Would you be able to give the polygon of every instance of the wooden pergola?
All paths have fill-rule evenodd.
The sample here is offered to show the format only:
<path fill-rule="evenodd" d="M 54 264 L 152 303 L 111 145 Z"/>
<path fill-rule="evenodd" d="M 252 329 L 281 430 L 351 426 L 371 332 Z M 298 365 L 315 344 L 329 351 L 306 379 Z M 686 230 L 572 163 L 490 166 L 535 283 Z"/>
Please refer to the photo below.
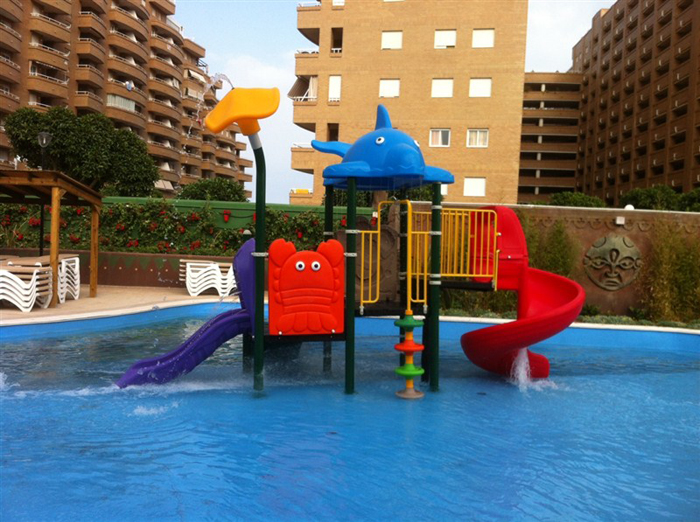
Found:
<path fill-rule="evenodd" d="M 38 170 L 5 170 L 0 170 L 0 203 L 38 204 L 51 206 L 51 225 L 50 262 L 53 274 L 54 287 L 57 287 L 58 281 L 60 222 L 61 205 L 76 206 L 89 206 L 91 210 L 90 271 L 90 297 L 97 297 L 98 258 L 99 252 L 99 213 L 102 206 L 102 196 L 96 191 L 58 171 Z M 51 308 L 56 306 L 58 295 L 54 290 L 50 304 Z"/>

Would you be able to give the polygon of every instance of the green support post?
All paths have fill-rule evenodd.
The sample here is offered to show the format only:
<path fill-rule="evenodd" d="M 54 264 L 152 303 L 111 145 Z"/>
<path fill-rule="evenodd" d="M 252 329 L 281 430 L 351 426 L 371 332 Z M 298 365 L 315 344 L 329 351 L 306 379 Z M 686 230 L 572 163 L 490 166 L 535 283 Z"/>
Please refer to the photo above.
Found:
<path fill-rule="evenodd" d="M 334 204 L 334 186 L 327 186 L 325 189 L 325 196 L 324 209 L 325 213 L 324 222 L 324 241 L 333 238 Z M 332 343 L 329 341 L 324 341 L 323 348 L 323 373 L 330 373 L 332 369 Z"/>
<path fill-rule="evenodd" d="M 249 137 L 255 160 L 256 168 L 256 211 L 255 232 L 256 246 L 254 254 L 255 258 L 255 306 L 254 329 L 254 362 L 253 366 L 254 376 L 254 390 L 261 392 L 264 388 L 264 378 L 263 374 L 264 364 L 264 320 L 265 268 L 265 258 L 267 254 L 265 207 L 266 203 L 266 182 L 265 161 L 264 154 L 259 137 L 256 133 Z"/>
<path fill-rule="evenodd" d="M 345 316 L 345 394 L 353 394 L 355 390 L 355 289 L 357 246 L 356 191 L 356 178 L 348 178 L 347 197 L 346 261 L 346 293 Z"/>
<path fill-rule="evenodd" d="M 254 341 L 252 334 L 247 333 L 243 335 L 243 348 L 242 346 L 243 356 L 242 365 L 244 373 L 249 373 L 253 370 L 253 365 Z"/>
<path fill-rule="evenodd" d="M 441 183 L 434 183 L 432 192 L 431 239 L 430 273 L 428 303 L 428 314 L 426 318 L 426 324 L 429 336 L 429 362 L 430 390 L 434 392 L 439 390 L 439 328 L 441 269 L 440 263 L 441 257 L 441 216 L 442 206 Z"/>
<path fill-rule="evenodd" d="M 408 242 L 408 206 L 400 202 L 399 207 L 399 216 L 400 214 L 399 224 L 399 296 L 402 307 L 406 304 L 408 299 L 407 292 Z M 405 339 L 405 329 L 401 326 L 399 331 L 400 335 L 399 343 L 403 343 Z M 407 192 L 403 188 L 399 193 L 399 197 L 400 201 L 407 199 Z M 405 354 L 401 352 L 399 364 L 401 366 L 405 365 Z M 400 319 L 404 318 L 406 314 L 402 311 L 400 315 Z"/>

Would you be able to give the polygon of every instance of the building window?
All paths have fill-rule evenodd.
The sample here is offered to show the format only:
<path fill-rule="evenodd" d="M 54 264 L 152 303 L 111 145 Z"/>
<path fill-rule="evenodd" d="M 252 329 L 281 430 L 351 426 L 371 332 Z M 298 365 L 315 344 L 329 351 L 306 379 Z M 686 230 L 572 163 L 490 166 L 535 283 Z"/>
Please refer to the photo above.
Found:
<path fill-rule="evenodd" d="M 389 98 L 398 97 L 400 92 L 400 79 L 381 79 L 379 87 L 379 98 Z"/>
<path fill-rule="evenodd" d="M 328 102 L 339 102 L 341 97 L 341 76 L 337 75 L 329 76 L 329 81 Z"/>
<path fill-rule="evenodd" d="M 434 98 L 451 98 L 453 95 L 453 79 L 432 79 L 432 87 L 431 96 Z"/>
<path fill-rule="evenodd" d="M 467 148 L 488 148 L 489 133 L 489 129 L 468 129 L 467 134 Z"/>
<path fill-rule="evenodd" d="M 430 129 L 429 147 L 450 147 L 450 137 L 451 133 L 450 129 Z"/>
<path fill-rule="evenodd" d="M 434 48 L 439 49 L 452 48 L 456 46 L 456 30 L 436 30 L 435 33 Z"/>
<path fill-rule="evenodd" d="M 469 93 L 469 97 L 491 97 L 492 79 L 490 78 L 474 78 L 470 80 Z"/>
<path fill-rule="evenodd" d="M 449 185 L 443 183 L 442 185 L 441 183 L 441 195 L 443 196 L 447 196 L 448 194 L 448 189 Z"/>
<path fill-rule="evenodd" d="M 383 31 L 381 39 L 381 49 L 402 49 L 402 31 Z"/>
<path fill-rule="evenodd" d="M 486 178 L 482 177 L 464 177 L 464 188 L 463 195 L 466 197 L 485 197 L 486 193 Z"/>
<path fill-rule="evenodd" d="M 472 37 L 472 48 L 493 48 L 495 41 L 495 29 L 474 29 Z"/>

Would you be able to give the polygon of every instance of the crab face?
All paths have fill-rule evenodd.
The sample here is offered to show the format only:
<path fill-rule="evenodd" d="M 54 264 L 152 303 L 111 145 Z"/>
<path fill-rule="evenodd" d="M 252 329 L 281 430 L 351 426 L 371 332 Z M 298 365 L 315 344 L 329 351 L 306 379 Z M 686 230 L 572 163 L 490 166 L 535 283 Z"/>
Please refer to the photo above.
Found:
<path fill-rule="evenodd" d="M 331 240 L 321 244 L 316 252 L 310 251 L 297 252 L 293 243 L 278 239 L 271 244 L 269 252 L 270 265 L 269 282 L 270 332 L 285 335 L 340 333 L 343 329 L 344 262 L 343 247 L 338 241 Z"/>

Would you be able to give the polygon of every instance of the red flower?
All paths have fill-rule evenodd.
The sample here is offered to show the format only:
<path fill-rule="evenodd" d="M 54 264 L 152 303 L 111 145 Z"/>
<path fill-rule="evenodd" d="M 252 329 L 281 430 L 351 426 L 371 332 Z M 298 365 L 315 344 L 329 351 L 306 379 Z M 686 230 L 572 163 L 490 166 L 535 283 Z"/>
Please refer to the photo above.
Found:
<path fill-rule="evenodd" d="M 376 226 L 378 220 L 377 217 L 372 217 L 370 221 L 371 226 Z"/>
<path fill-rule="evenodd" d="M 7 226 L 11 225 L 11 221 L 10 216 L 6 214 L 3 219 L 0 223 L 3 226 Z"/>
<path fill-rule="evenodd" d="M 156 230 L 158 226 L 159 225 L 155 222 L 151 222 L 149 226 L 150 231 L 152 232 Z"/>
<path fill-rule="evenodd" d="M 256 213 L 254 213 L 253 216 L 253 223 L 255 223 L 257 219 Z"/>
<path fill-rule="evenodd" d="M 165 215 L 167 213 L 166 210 L 161 210 L 160 213 L 161 216 Z"/>
<path fill-rule="evenodd" d="M 347 221 L 346 216 L 343 216 L 341 220 L 340 221 L 340 225 L 343 227 L 347 227 Z"/>
<path fill-rule="evenodd" d="M 30 216 L 28 223 L 30 227 L 39 227 L 41 223 L 41 220 L 37 218 L 31 217 Z"/>
<path fill-rule="evenodd" d="M 82 215 L 84 213 L 84 209 L 81 207 L 77 207 L 76 210 L 76 214 L 78 215 Z"/>
<path fill-rule="evenodd" d="M 70 239 L 71 243 L 76 244 L 80 242 L 81 240 L 81 238 L 72 234 L 69 235 L 69 241 Z"/>
<path fill-rule="evenodd" d="M 60 227 L 63 228 L 67 228 L 67 223 L 65 219 L 61 219 L 60 222 Z"/>
<path fill-rule="evenodd" d="M 314 220 L 313 222 L 313 226 L 317 226 L 319 225 L 319 221 L 318 220 Z"/>
<path fill-rule="evenodd" d="M 120 223 L 118 223 L 115 228 L 117 230 L 115 231 L 120 231 L 120 232 L 125 230 L 126 228 L 124 224 Z"/>
<path fill-rule="evenodd" d="M 28 210 L 26 206 L 21 206 L 19 209 L 19 213 L 22 214 L 26 214 Z"/>
<path fill-rule="evenodd" d="M 201 218 L 199 214 L 195 212 L 192 212 L 188 217 L 188 221 L 193 222 L 195 222 L 201 220 Z"/>
<path fill-rule="evenodd" d="M 289 214 L 287 213 L 286 212 L 283 216 L 285 222 L 288 221 L 289 217 Z"/>
<path fill-rule="evenodd" d="M 45 244 L 46 243 L 50 243 L 51 239 L 51 235 L 50 234 L 46 234 L 44 237 Z"/>
<path fill-rule="evenodd" d="M 18 241 L 22 241 L 24 239 L 24 235 L 20 233 L 16 233 L 15 232 L 16 238 Z"/>
<path fill-rule="evenodd" d="M 192 242 L 190 246 L 190 250 L 195 250 L 201 246 L 201 241 L 197 240 L 197 241 Z"/>
<path fill-rule="evenodd" d="M 296 233 L 298 238 L 301 239 L 303 238 L 303 233 L 299 230 L 297 230 Z"/>
<path fill-rule="evenodd" d="M 180 234 L 184 234 L 186 231 L 185 227 L 181 225 L 178 227 L 178 231 Z"/>
<path fill-rule="evenodd" d="M 239 231 L 240 234 L 243 234 L 244 233 L 244 229 L 242 228 L 240 228 Z"/>
<path fill-rule="evenodd" d="M 215 228 L 211 227 L 209 229 L 209 234 L 212 235 L 214 234 L 214 229 Z"/>

